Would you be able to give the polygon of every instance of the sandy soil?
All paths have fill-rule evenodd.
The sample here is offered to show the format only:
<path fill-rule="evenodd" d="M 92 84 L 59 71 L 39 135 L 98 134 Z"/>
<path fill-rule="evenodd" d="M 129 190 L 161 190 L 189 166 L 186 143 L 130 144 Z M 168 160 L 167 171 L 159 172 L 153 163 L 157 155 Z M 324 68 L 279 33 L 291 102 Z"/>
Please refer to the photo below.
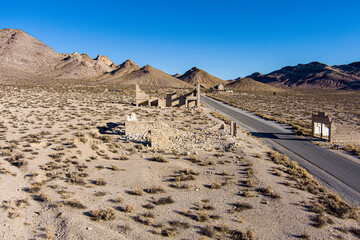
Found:
<path fill-rule="evenodd" d="M 319 227 L 314 219 L 318 214 L 308 210 L 318 196 L 294 187 L 285 167 L 271 161 L 267 153 L 271 150 L 260 140 L 250 136 L 240 128 L 237 137 L 223 136 L 229 129 L 219 130 L 218 141 L 209 146 L 206 141 L 187 150 L 179 146 L 176 151 L 160 151 L 135 141 L 130 141 L 121 131 L 126 115 L 135 112 L 140 121 L 159 120 L 181 130 L 199 134 L 214 125 L 216 121 L 208 109 L 192 110 L 145 108 L 136 108 L 126 102 L 133 100 L 130 91 L 121 92 L 82 87 L 18 87 L 1 85 L 0 102 L 0 199 L 0 236 L 4 239 L 202 239 L 210 238 L 229 239 L 356 239 L 356 235 L 347 230 L 360 228 L 359 222 L 352 219 L 342 219 L 325 212 L 320 214 L 331 220 Z M 224 150 L 224 141 L 236 143 L 237 148 Z M 164 161 L 152 161 L 153 156 L 162 156 Z"/>

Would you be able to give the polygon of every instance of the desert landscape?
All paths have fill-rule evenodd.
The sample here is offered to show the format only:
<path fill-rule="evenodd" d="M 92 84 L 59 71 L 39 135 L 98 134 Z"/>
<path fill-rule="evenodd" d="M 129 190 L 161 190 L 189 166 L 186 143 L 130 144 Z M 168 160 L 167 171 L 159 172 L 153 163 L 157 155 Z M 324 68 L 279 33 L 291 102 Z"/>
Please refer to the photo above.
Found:
<path fill-rule="evenodd" d="M 237 138 L 229 136 L 228 129 L 209 130 L 219 121 L 207 108 L 181 110 L 177 109 L 137 108 L 128 103 L 133 101 L 133 93 L 130 89 L 124 94 L 99 88 L 65 86 L 61 88 L 12 86 L 1 84 L 1 183 L 2 209 L 0 235 L 7 239 L 160 239 L 168 237 L 178 239 L 200 239 L 205 238 L 230 239 L 352 239 L 358 235 L 358 210 L 343 202 L 336 194 L 328 192 L 302 168 L 284 156 L 271 150 L 259 140 L 240 130 Z M 175 139 L 167 150 L 149 147 L 136 136 L 126 135 L 124 128 L 125 115 L 135 113 L 139 121 L 150 121 L 155 119 L 169 125 L 174 130 L 181 131 L 182 137 Z"/>
<path fill-rule="evenodd" d="M 326 71 L 335 71 L 338 75 L 322 75 L 327 85 L 317 79 L 318 85 L 311 81 L 298 89 L 291 84 L 275 83 L 258 74 L 229 81 L 222 80 L 194 66 L 183 74 L 170 75 L 149 65 L 141 67 L 129 59 L 117 65 L 102 54 L 93 59 L 84 53 L 60 54 L 21 30 L 7 28 L 0 31 L 0 194 L 1 198 L 0 235 L 3 239 L 252 239 L 355 239 L 360 237 L 360 212 L 358 207 L 341 199 L 339 195 L 327 189 L 295 161 L 269 147 L 261 138 L 255 137 L 237 125 L 236 135 L 230 129 L 230 119 L 201 105 L 193 107 L 161 107 L 146 100 L 146 106 L 136 106 L 135 84 L 151 96 L 164 100 L 175 91 L 180 96 L 194 90 L 197 83 L 203 93 L 220 84 L 231 91 L 220 94 L 212 92 L 210 95 L 264 117 L 292 125 L 298 135 L 308 135 L 312 112 L 327 111 L 334 121 L 359 127 L 359 93 L 355 90 L 358 79 L 355 66 L 326 67 Z M 314 85 L 328 88 L 320 94 L 313 90 Z M 353 77 L 344 72 L 352 70 Z M 344 77 L 349 80 L 345 83 L 340 77 Z"/>

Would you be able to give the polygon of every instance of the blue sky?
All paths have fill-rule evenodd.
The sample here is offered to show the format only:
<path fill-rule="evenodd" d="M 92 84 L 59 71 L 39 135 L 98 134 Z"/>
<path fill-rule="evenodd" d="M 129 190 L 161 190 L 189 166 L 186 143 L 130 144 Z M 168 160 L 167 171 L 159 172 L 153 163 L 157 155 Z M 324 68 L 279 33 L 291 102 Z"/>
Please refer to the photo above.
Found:
<path fill-rule="evenodd" d="M 318 61 L 331 65 L 360 61 L 360 1 L 305 0 L 301 1 L 289 0 L 256 1 L 208 0 L 191 0 L 85 1 L 23 1 L 2 1 L 0 11 L 0 28 L 18 28 L 37 38 L 58 52 L 84 52 L 94 58 L 98 54 L 106 55 L 114 62 L 119 64 L 129 58 L 141 66 L 149 64 L 170 74 L 182 73 L 195 66 L 223 79 L 232 79 L 256 72 L 267 73 L 285 66 Z"/>

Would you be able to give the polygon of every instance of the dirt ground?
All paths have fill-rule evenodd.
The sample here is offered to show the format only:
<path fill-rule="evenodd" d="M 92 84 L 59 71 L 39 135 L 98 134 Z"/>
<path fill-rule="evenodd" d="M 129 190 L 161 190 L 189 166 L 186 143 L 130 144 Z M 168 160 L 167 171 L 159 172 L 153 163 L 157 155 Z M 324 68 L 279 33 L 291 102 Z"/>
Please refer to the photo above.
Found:
<path fill-rule="evenodd" d="M 38 86 L 26 87 L 0 84 L 0 237 L 4 239 L 224 239 L 359 239 L 360 223 L 356 216 L 357 210 L 352 208 L 324 189 L 294 163 L 276 162 L 268 153 L 272 150 L 260 140 L 249 135 L 240 128 L 236 137 L 228 136 L 228 125 L 223 129 L 211 128 L 220 122 L 205 108 L 185 110 L 179 109 L 137 108 L 129 103 L 134 99 L 130 90 L 113 91 L 109 89 L 70 86 L 44 87 Z M 125 116 L 135 112 L 139 121 L 157 121 L 162 122 L 183 133 L 171 149 L 154 149 L 142 141 L 131 138 L 123 132 Z M 298 183 L 308 184 L 309 180 L 316 190 L 302 187 Z M 190 147 L 184 143 L 195 140 L 194 145 Z M 325 204 L 323 199 L 331 200 L 333 205 Z M 303 182 L 297 179 L 300 175 L 301 171 Z"/>

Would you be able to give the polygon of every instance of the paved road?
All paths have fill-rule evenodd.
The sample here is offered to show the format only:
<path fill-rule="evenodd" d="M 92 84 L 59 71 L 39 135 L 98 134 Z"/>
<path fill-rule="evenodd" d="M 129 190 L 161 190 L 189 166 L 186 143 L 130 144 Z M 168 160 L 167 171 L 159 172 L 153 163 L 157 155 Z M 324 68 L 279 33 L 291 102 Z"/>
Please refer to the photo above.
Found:
<path fill-rule="evenodd" d="M 321 182 L 334 191 L 338 192 L 341 196 L 354 203 L 360 206 L 360 161 L 347 159 L 312 143 L 308 140 L 303 138 L 297 137 L 293 132 L 289 126 L 279 124 L 273 121 L 266 120 L 246 111 L 233 107 L 221 102 L 202 95 L 201 100 L 205 106 L 209 107 L 227 116 L 238 123 L 242 127 L 251 132 L 252 134 L 264 139 L 268 143 L 277 150 L 284 153 L 304 167 Z"/>

